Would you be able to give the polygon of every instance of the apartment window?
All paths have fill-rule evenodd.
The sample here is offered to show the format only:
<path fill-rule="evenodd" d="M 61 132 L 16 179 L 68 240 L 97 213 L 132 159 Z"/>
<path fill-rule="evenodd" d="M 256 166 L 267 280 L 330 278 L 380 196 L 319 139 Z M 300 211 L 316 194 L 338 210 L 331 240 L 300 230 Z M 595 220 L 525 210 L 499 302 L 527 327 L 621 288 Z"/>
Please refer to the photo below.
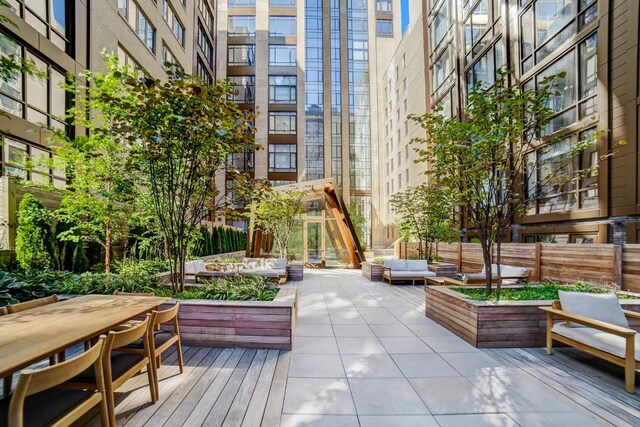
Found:
<path fill-rule="evenodd" d="M 214 59 L 214 50 L 213 46 L 208 37 L 204 28 L 201 23 L 198 23 L 197 32 L 197 44 L 200 49 L 204 55 L 207 61 L 211 65 L 213 65 Z"/>
<path fill-rule="evenodd" d="M 452 23 L 452 13 L 449 8 L 452 6 L 453 2 L 449 1 L 443 1 L 436 12 L 430 27 L 431 43 L 431 52 L 434 53 L 440 49 Z"/>
<path fill-rule="evenodd" d="M 124 67 L 124 66 L 128 66 L 133 69 L 137 70 L 141 69 L 140 65 L 134 60 L 132 56 L 127 53 L 119 44 L 116 51 L 118 56 L 119 64 Z"/>
<path fill-rule="evenodd" d="M 155 39 L 156 31 L 155 27 L 151 24 L 147 17 L 140 11 L 138 11 L 138 15 L 137 26 L 136 30 L 139 38 L 144 42 L 148 49 L 155 53 Z"/>
<path fill-rule="evenodd" d="M 297 78 L 294 76 L 269 76 L 269 102 L 275 104 L 295 104 L 297 99 Z"/>
<path fill-rule="evenodd" d="M 283 37 L 292 36 L 296 36 L 296 29 L 297 21 L 295 16 L 271 16 L 269 23 L 269 35 L 272 36 Z"/>
<path fill-rule="evenodd" d="M 376 32 L 378 36 L 392 36 L 393 34 L 393 22 L 392 20 L 384 19 L 377 19 L 376 22 Z"/>
<path fill-rule="evenodd" d="M 392 0 L 376 0 L 376 12 L 381 13 L 392 13 Z"/>
<path fill-rule="evenodd" d="M 229 6 L 234 7 L 250 7 L 255 6 L 255 0 L 230 0 L 229 2 Z"/>
<path fill-rule="evenodd" d="M 405 78 L 404 77 L 402 85 L 403 89 L 403 91 L 406 91 L 407 89 L 407 79 Z"/>
<path fill-rule="evenodd" d="M 405 160 L 408 160 L 409 156 L 409 147 L 410 146 L 406 145 L 404 150 L 405 152 Z M 407 172 L 408 174 L 408 169 Z M 408 175 L 407 176 L 408 178 Z"/>
<path fill-rule="evenodd" d="M 270 0 L 270 7 L 296 7 L 296 0 Z"/>
<path fill-rule="evenodd" d="M 409 131 L 408 121 L 406 120 L 405 119 L 404 126 L 405 136 L 407 136 Z"/>
<path fill-rule="evenodd" d="M 269 66 L 296 66 L 296 45 L 269 45 Z"/>
<path fill-rule="evenodd" d="M 255 45 L 251 44 L 244 45 L 228 45 L 228 66 L 251 66 L 255 65 Z"/>
<path fill-rule="evenodd" d="M 434 96 L 438 96 L 445 91 L 448 87 L 449 78 L 453 70 L 453 61 L 451 44 L 449 46 L 435 62 L 434 62 L 432 70 L 432 83 L 434 90 Z"/>
<path fill-rule="evenodd" d="M 598 18 L 597 0 L 572 1 L 562 0 L 535 0 L 520 16 L 521 44 L 520 42 L 522 72 L 525 73 L 532 69 L 535 65 L 557 50 L 559 46 L 568 40 Z"/>
<path fill-rule="evenodd" d="M 499 21 L 501 13 L 500 0 L 481 0 L 475 2 L 471 1 L 466 3 L 463 14 L 466 18 L 464 24 L 464 50 L 466 54 L 465 58 L 467 63 L 469 62 L 490 43 L 494 35 L 500 33 L 501 30 Z"/>
<path fill-rule="evenodd" d="M 498 75 L 498 71 L 503 65 L 503 50 L 502 39 L 499 39 L 491 48 L 470 67 L 466 73 L 467 89 L 467 95 L 476 84 L 481 83 L 487 87 L 491 87 L 499 76 Z"/>
<path fill-rule="evenodd" d="M 181 45 L 184 47 L 185 39 L 185 29 L 172 8 L 169 4 L 168 0 L 162 0 L 162 14 L 164 19 L 170 27 L 174 35 Z"/>
<path fill-rule="evenodd" d="M 212 14 L 207 4 L 207 0 L 196 0 L 198 10 L 199 10 L 204 20 L 206 27 L 213 36 L 215 31 L 214 24 L 214 19 Z"/>
<path fill-rule="evenodd" d="M 269 112 L 269 134 L 296 134 L 297 130 L 297 114 L 293 112 Z"/>
<path fill-rule="evenodd" d="M 562 140 L 548 145 L 535 152 L 529 153 L 527 157 L 525 190 L 528 198 L 535 199 L 527 208 L 528 215 L 558 212 L 565 212 L 580 209 L 593 209 L 598 207 L 598 176 L 597 172 L 598 156 L 597 144 L 593 144 L 577 155 L 571 151 L 571 147 L 576 145 L 578 138 L 585 140 L 594 136 L 595 128 L 580 133 L 572 135 Z"/>
<path fill-rule="evenodd" d="M 200 54 L 197 54 L 196 63 L 196 75 L 200 77 L 205 83 L 209 84 L 213 84 L 213 78 Z"/>
<path fill-rule="evenodd" d="M 558 59 L 526 83 L 525 87 L 532 88 L 535 80 L 536 85 L 545 78 L 562 72 L 566 73 L 564 77 L 558 79 L 556 88 L 557 94 L 550 99 L 549 106 L 556 114 L 552 119 L 545 130 L 545 134 L 553 133 L 597 112 L 597 35 L 595 32 Z"/>
<path fill-rule="evenodd" d="M 53 127 L 60 130 L 65 130 L 64 118 L 67 110 L 67 96 L 65 90 L 59 86 L 65 82 L 65 75 L 54 68 L 9 37 L 0 33 L 0 53 L 4 56 L 13 56 L 17 58 L 25 58 L 33 62 L 37 68 L 48 75 L 43 79 L 32 75 L 26 76 L 22 73 L 17 73 L 12 77 L 5 80 L 0 80 L 0 108 L 6 112 L 23 118 L 31 122 Z"/>
<path fill-rule="evenodd" d="M 297 172 L 297 146 L 294 144 L 269 144 L 268 150 L 269 160 L 269 172 Z"/>
<path fill-rule="evenodd" d="M 52 43 L 65 52 L 69 52 L 71 46 L 67 22 L 70 10 L 67 7 L 67 1 L 63 0 L 8 0 L 8 6 L 14 13 L 22 18 L 37 31 L 45 37 L 49 39 Z"/>
<path fill-rule="evenodd" d="M 407 113 L 408 109 L 408 102 L 406 98 L 403 102 L 403 112 L 406 113 Z"/>
<path fill-rule="evenodd" d="M 229 16 L 228 27 L 228 31 L 230 36 L 234 36 L 255 37 L 255 16 Z"/>
<path fill-rule="evenodd" d="M 254 172 L 254 151 L 245 149 L 243 153 L 233 153 L 227 157 L 227 167 L 243 172 Z"/>
<path fill-rule="evenodd" d="M 402 58 L 402 65 L 403 71 L 406 67 L 406 53 L 403 53 Z M 406 79 L 405 80 L 406 82 Z"/>
<path fill-rule="evenodd" d="M 406 169 L 405 172 L 405 182 L 408 186 L 409 182 L 409 169 Z"/>
<path fill-rule="evenodd" d="M 40 183 L 41 184 L 49 184 L 53 183 L 54 187 L 63 188 L 66 186 L 66 176 L 63 170 L 57 169 L 51 169 L 49 163 L 52 158 L 51 152 L 45 149 L 17 139 L 4 136 L 2 138 L 2 174 L 15 177 L 22 180 Z"/>
<path fill-rule="evenodd" d="M 234 87 L 236 93 L 230 95 L 230 99 L 236 102 L 243 103 L 253 103 L 255 100 L 255 80 L 254 76 L 233 76 L 228 78 L 230 82 Z"/>
<path fill-rule="evenodd" d="M 163 66 L 168 70 L 175 69 L 183 70 L 183 69 L 173 54 L 163 41 L 162 46 L 162 52 L 161 50 Z"/>

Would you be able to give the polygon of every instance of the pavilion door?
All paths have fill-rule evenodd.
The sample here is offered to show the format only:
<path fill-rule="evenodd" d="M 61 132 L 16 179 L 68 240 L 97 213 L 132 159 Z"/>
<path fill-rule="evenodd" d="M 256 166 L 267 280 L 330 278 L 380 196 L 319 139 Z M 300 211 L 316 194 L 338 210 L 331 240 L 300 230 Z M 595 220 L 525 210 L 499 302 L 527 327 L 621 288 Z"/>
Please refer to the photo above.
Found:
<path fill-rule="evenodd" d="M 318 266 L 323 266 L 325 262 L 325 257 L 324 250 L 325 246 L 324 237 L 324 221 L 305 221 L 304 229 L 305 255 L 304 263 L 306 264 Z"/>

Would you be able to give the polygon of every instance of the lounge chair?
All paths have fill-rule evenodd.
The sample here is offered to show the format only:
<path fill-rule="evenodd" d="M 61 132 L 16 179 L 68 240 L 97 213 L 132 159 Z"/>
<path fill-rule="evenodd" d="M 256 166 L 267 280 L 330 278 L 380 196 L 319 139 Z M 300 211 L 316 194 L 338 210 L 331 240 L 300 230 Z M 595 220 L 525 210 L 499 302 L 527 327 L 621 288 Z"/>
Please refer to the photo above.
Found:
<path fill-rule="evenodd" d="M 244 258 L 242 267 L 238 273 L 242 276 L 256 276 L 269 278 L 280 283 L 286 282 L 287 276 L 287 267 L 288 263 L 286 259 L 282 258 L 281 259 L 271 258 Z"/>
<path fill-rule="evenodd" d="M 547 354 L 552 355 L 552 345 L 554 340 L 571 346 L 620 366 L 625 369 L 625 388 L 628 393 L 635 393 L 635 375 L 640 369 L 640 337 L 638 333 L 629 327 L 628 318 L 640 320 L 640 313 L 623 310 L 617 297 L 612 294 L 592 294 L 576 292 L 567 292 L 559 291 L 560 301 L 554 301 L 552 307 L 540 307 L 547 315 Z M 562 321 L 558 323 L 553 322 L 557 319 Z"/>
<path fill-rule="evenodd" d="M 530 270 L 524 267 L 520 267 L 505 265 L 501 265 L 500 269 L 502 284 L 516 284 L 520 282 L 528 282 L 530 275 Z M 464 284 L 484 284 L 486 279 L 486 268 L 483 266 L 481 273 L 468 273 L 464 275 L 463 280 Z M 497 283 L 497 264 L 491 264 L 492 268 L 492 282 Z"/>

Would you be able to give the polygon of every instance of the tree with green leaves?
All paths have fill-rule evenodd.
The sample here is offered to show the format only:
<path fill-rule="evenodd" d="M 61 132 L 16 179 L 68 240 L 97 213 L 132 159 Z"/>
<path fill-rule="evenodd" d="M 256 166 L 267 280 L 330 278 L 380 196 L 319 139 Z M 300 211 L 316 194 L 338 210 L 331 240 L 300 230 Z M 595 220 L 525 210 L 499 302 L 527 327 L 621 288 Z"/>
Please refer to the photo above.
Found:
<path fill-rule="evenodd" d="M 137 182 L 138 200 L 154 214 L 165 241 L 174 291 L 184 291 L 184 266 L 190 242 L 196 237 L 197 228 L 205 218 L 218 215 L 226 206 L 226 196 L 220 193 L 215 184 L 215 176 L 224 170 L 229 155 L 259 149 L 253 138 L 253 118 L 229 98 L 235 89 L 228 83 L 207 84 L 178 70 L 169 71 L 167 80 L 160 81 L 127 72 L 108 56 L 106 74 L 92 72 L 87 74 L 94 84 L 113 78 L 120 79 L 120 94 L 103 92 L 97 101 L 105 104 L 109 112 L 114 112 L 113 123 L 116 135 L 131 148 L 130 167 L 138 173 L 140 178 Z"/>
<path fill-rule="evenodd" d="M 280 258 L 287 258 L 289 242 L 293 233 L 295 224 L 301 217 L 302 212 L 301 208 L 303 193 L 294 191 L 289 192 L 265 191 L 261 200 L 257 202 L 251 213 L 254 223 L 257 227 L 271 236 Z"/>
<path fill-rule="evenodd" d="M 389 201 L 396 216 L 396 224 L 401 236 L 407 239 L 411 237 L 417 239 L 419 256 L 428 260 L 433 260 L 434 256 L 433 252 L 434 244 L 444 241 L 451 242 L 459 238 L 459 231 L 453 226 L 454 210 L 454 199 L 447 191 L 440 187 L 426 184 L 406 187 L 403 191 L 395 193 Z"/>
<path fill-rule="evenodd" d="M 68 171 L 68 184 L 64 190 L 61 204 L 55 215 L 58 220 L 67 224 L 68 228 L 56 236 L 62 240 L 74 242 L 92 242 L 100 245 L 104 253 L 104 266 L 106 274 L 111 271 L 113 244 L 127 236 L 129 218 L 132 211 L 132 202 L 136 199 L 138 192 L 134 182 L 136 177 L 131 173 L 130 154 L 132 147 L 118 135 L 121 124 L 118 120 L 122 112 L 117 105 L 113 105 L 110 99 L 130 96 L 122 87 L 122 74 L 118 72 L 100 73 L 85 72 L 80 75 L 86 79 L 85 83 L 68 85 L 67 90 L 74 95 L 74 106 L 67 112 L 72 124 L 88 129 L 88 135 L 79 135 L 72 139 L 62 132 L 57 132 L 58 142 L 52 145 L 52 150 L 56 154 L 57 168 Z M 116 57 L 108 57 L 107 64 L 111 70 L 117 69 Z"/>
<path fill-rule="evenodd" d="M 54 263 L 54 241 L 52 231 L 52 217 L 51 212 L 32 194 L 26 193 L 20 203 L 17 214 L 16 258 L 21 268 L 26 270 L 37 269 L 48 269 L 53 267 Z"/>
<path fill-rule="evenodd" d="M 357 236 L 363 250 L 366 251 L 367 249 L 366 245 L 365 232 L 366 219 L 363 212 L 360 204 L 358 203 L 351 202 L 347 209 L 348 214 Z"/>
<path fill-rule="evenodd" d="M 482 249 L 486 273 L 486 294 L 490 295 L 492 288 L 492 252 L 495 244 L 498 265 L 496 293 L 499 299 L 501 280 L 500 266 L 501 242 L 505 237 L 515 216 L 523 214 L 525 207 L 542 196 L 547 196 L 591 171 L 579 168 L 564 176 L 565 166 L 571 164 L 584 153 L 593 151 L 599 132 L 593 132 L 571 144 L 563 155 L 555 159 L 554 168 L 543 175 L 535 176 L 536 166 L 534 162 L 537 153 L 556 149 L 561 140 L 550 133 L 553 129 L 552 121 L 563 105 L 561 90 L 565 83 L 566 73 L 549 76 L 532 85 L 513 81 L 511 73 L 502 70 L 491 88 L 481 82 L 470 90 L 462 119 L 457 117 L 447 118 L 437 111 L 414 118 L 426 132 L 426 137 L 416 139 L 422 146 L 420 153 L 422 160 L 428 163 L 429 184 L 436 186 L 447 193 L 462 210 L 466 223 L 477 231 Z"/>

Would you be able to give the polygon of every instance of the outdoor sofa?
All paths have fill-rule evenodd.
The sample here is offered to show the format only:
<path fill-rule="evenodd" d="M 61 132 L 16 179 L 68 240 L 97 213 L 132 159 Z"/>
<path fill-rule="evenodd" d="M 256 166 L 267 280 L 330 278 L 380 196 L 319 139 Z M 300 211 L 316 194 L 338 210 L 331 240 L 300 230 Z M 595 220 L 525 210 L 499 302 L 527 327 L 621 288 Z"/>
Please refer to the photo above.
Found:
<path fill-rule="evenodd" d="M 554 301 L 551 307 L 540 307 L 547 315 L 547 330 L 546 334 L 547 352 L 550 356 L 553 350 L 552 345 L 554 340 L 573 347 L 622 367 L 625 371 L 625 388 L 628 393 L 635 393 L 635 374 L 640 371 L 640 335 L 634 330 L 629 327 L 628 319 L 640 320 L 640 313 L 627 310 L 623 310 L 617 297 L 613 294 L 594 294 L 559 291 L 560 301 Z M 554 323 L 555 319 L 562 322 Z"/>
<path fill-rule="evenodd" d="M 253 276 L 266 277 L 282 283 L 286 282 L 287 276 L 287 267 L 288 263 L 286 259 L 282 258 L 244 258 L 241 269 L 237 272 L 240 276 Z"/>
<path fill-rule="evenodd" d="M 399 259 L 397 260 L 386 260 L 384 261 L 382 278 L 384 283 L 385 279 L 391 284 L 395 281 L 411 281 L 414 286 L 416 280 L 423 282 L 426 277 L 435 277 L 436 273 L 429 271 L 428 266 L 428 262 L 425 260 L 405 260 Z"/>
<path fill-rule="evenodd" d="M 505 265 L 501 265 L 500 268 L 502 283 L 505 284 L 515 284 L 519 282 L 528 282 L 530 275 L 530 271 L 528 268 Z M 481 273 L 468 273 L 464 275 L 463 280 L 464 284 L 484 284 L 486 279 L 486 268 L 483 266 Z M 492 282 L 497 282 L 497 264 L 491 264 L 492 270 Z"/>

